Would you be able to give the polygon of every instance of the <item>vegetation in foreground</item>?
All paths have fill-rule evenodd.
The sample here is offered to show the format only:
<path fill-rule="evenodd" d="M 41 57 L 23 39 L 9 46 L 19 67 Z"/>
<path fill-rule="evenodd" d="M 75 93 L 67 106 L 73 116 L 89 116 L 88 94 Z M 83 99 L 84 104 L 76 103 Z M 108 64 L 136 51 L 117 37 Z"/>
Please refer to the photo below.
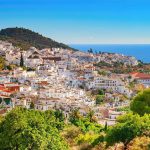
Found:
<path fill-rule="evenodd" d="M 29 110 L 22 108 L 15 108 L 10 112 L 3 118 L 1 118 L 0 125 L 0 149 L 3 150 L 26 150 L 24 149 L 33 150 L 62 150 L 60 149 L 66 150 L 69 148 L 68 147 L 64 140 L 60 135 L 59 133 L 60 131 L 63 127 L 64 123 L 54 112 L 50 111 L 42 112 L 34 110 Z"/>
<path fill-rule="evenodd" d="M 31 150 L 29 149 L 36 150 L 63 150 L 67 149 L 86 150 L 108 150 L 112 149 L 133 150 L 150 150 L 150 112 L 148 111 L 150 107 L 150 88 L 136 95 L 131 104 L 131 108 L 132 112 L 130 111 L 126 114 L 118 118 L 115 126 L 108 127 L 106 122 L 105 127 L 98 124 L 93 111 L 89 111 L 89 113 L 85 116 L 81 115 L 78 110 L 74 110 L 70 115 L 69 122 L 65 124 L 65 119 L 61 111 L 58 110 L 54 111 L 47 111 L 43 112 L 34 110 L 28 110 L 24 108 L 16 108 L 11 111 L 4 117 L 0 116 L 0 149 L 3 150 L 13 149 L 14 150 Z M 139 107 L 143 111 L 137 111 Z"/>

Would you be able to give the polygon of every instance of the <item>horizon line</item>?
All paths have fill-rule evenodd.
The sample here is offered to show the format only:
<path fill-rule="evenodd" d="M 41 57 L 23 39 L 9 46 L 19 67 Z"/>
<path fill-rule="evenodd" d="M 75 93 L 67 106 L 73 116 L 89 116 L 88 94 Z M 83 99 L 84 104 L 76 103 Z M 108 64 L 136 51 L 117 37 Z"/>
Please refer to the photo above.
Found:
<path fill-rule="evenodd" d="M 150 43 L 65 43 L 68 45 L 150 45 Z"/>

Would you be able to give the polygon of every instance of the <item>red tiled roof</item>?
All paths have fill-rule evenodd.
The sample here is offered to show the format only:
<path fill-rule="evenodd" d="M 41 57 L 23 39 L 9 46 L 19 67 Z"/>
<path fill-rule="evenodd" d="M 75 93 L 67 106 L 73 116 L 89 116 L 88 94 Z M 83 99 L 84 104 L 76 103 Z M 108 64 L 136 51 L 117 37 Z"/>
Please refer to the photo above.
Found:
<path fill-rule="evenodd" d="M 16 91 L 15 89 L 10 89 L 0 85 L 0 91 L 7 92 L 8 93 L 12 93 Z"/>
<path fill-rule="evenodd" d="M 2 91 L 4 92 L 11 93 L 15 91 L 13 90 L 3 89 Z"/>
<path fill-rule="evenodd" d="M 78 80 L 82 80 L 81 81 L 86 79 L 84 78 L 78 78 Z"/>
<path fill-rule="evenodd" d="M 5 90 L 6 88 L 4 86 L 0 86 L 0 90 Z"/>
<path fill-rule="evenodd" d="M 132 72 L 134 73 L 130 73 L 131 76 L 135 78 L 144 79 L 150 79 L 150 74 L 146 74 L 137 72 Z"/>

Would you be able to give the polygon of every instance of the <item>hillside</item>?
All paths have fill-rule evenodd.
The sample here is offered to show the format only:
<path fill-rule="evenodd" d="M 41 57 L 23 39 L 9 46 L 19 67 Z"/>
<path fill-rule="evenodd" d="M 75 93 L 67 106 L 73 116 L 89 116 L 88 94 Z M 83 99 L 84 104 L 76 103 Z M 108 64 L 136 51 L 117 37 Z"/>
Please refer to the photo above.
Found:
<path fill-rule="evenodd" d="M 6 40 L 11 43 L 15 46 L 17 46 L 24 50 L 26 50 L 30 47 L 32 46 L 37 48 L 39 49 L 55 47 L 60 48 L 76 50 L 72 48 L 71 48 L 68 46 L 62 43 L 59 43 L 49 38 L 47 38 L 43 36 L 38 33 L 32 31 L 28 29 L 21 28 L 17 28 L 18 27 L 14 28 L 10 28 L 2 29 L 0 32 L 0 40 Z"/>

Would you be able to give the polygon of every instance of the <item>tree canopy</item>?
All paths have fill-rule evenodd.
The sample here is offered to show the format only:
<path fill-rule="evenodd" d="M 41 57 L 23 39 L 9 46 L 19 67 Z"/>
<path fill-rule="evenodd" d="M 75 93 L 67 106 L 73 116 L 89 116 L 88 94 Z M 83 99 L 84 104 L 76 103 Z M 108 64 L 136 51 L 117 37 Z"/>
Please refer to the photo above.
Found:
<path fill-rule="evenodd" d="M 150 148 L 150 137 L 144 136 L 140 137 L 137 137 L 130 142 L 128 146 L 128 149 L 131 150 L 149 150 Z"/>
<path fill-rule="evenodd" d="M 0 70 L 3 70 L 5 66 L 5 59 L 2 57 L 0 57 Z"/>
<path fill-rule="evenodd" d="M 150 89 L 147 89 L 141 92 L 135 97 L 131 103 L 130 108 L 131 106 L 131 109 L 133 112 L 138 114 L 142 116 L 142 115 L 146 114 L 144 113 L 150 114 Z"/>
<path fill-rule="evenodd" d="M 61 137 L 59 134 L 59 130 L 57 128 L 57 124 L 56 119 L 53 112 L 49 111 L 46 112 L 42 112 L 33 110 L 29 110 L 22 108 L 15 108 L 5 116 L 5 117 L 0 123 L 0 149 L 4 150 L 7 149 L 18 149 L 23 150 L 27 149 L 38 150 L 62 150 L 62 149 L 66 150 L 69 148 L 68 147 L 65 142 Z"/>
<path fill-rule="evenodd" d="M 82 116 L 78 110 L 73 110 L 73 111 L 70 115 L 70 122 L 74 125 L 80 128 L 82 132 L 85 132 L 83 133 L 87 132 L 92 131 L 96 133 L 100 133 L 98 132 L 102 131 L 102 126 L 99 124 L 98 124 L 96 119 L 94 115 L 94 113 L 91 109 L 89 112 L 86 116 Z"/>
<path fill-rule="evenodd" d="M 97 95 L 96 98 L 96 105 L 97 105 L 101 104 L 104 100 L 104 95 Z"/>
<path fill-rule="evenodd" d="M 107 134 L 106 136 L 106 140 L 109 146 L 110 145 L 114 145 L 116 143 L 123 142 L 126 147 L 128 143 L 137 136 L 140 136 L 146 134 L 148 136 L 150 136 L 149 132 L 150 128 L 150 115 L 147 114 L 142 117 L 141 118 L 138 114 L 134 115 L 131 113 L 128 114 L 124 115 L 119 118 L 118 119 L 118 123 L 114 126 L 109 129 Z"/>

